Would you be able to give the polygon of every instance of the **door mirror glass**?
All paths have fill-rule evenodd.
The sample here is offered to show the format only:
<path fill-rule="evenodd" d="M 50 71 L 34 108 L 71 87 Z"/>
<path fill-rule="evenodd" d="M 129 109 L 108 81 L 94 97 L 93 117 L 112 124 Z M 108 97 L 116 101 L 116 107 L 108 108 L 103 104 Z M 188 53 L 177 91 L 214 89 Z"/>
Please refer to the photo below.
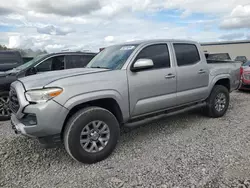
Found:
<path fill-rule="evenodd" d="M 135 71 L 134 72 L 141 70 L 152 68 L 154 65 L 153 61 L 150 59 L 138 59 L 134 64 L 132 68 L 131 67 L 131 71 Z"/>

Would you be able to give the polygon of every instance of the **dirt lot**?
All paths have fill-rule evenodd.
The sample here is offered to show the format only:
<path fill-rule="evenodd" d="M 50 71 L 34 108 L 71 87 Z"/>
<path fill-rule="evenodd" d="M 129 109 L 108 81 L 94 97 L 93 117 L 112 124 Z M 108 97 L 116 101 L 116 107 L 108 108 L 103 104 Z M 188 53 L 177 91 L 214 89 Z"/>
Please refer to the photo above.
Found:
<path fill-rule="evenodd" d="M 223 118 L 217 119 L 210 119 L 199 114 L 199 112 L 193 112 L 177 115 L 152 122 L 135 129 L 128 131 L 123 131 L 120 142 L 115 152 L 106 160 L 93 165 L 84 165 L 74 161 L 69 157 L 63 148 L 52 149 L 46 150 L 41 148 L 36 141 L 14 134 L 10 127 L 10 122 L 0 122 L 0 187 L 80 187 L 84 188 L 93 187 L 111 187 L 115 188 L 122 187 L 158 187 L 162 188 L 171 187 L 247 187 L 250 182 L 250 155 L 250 93 L 240 92 L 235 92 L 231 94 L 231 103 L 229 111 Z"/>

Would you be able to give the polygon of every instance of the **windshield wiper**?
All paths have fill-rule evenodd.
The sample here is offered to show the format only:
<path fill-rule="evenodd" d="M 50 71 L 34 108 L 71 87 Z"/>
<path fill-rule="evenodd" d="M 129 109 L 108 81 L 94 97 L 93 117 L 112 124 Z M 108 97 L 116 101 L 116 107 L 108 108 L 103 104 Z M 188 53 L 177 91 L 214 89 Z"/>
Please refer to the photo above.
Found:
<path fill-rule="evenodd" d="M 90 68 L 95 68 L 106 69 L 110 69 L 110 68 L 98 66 L 94 66 L 96 67 L 92 67 Z"/>

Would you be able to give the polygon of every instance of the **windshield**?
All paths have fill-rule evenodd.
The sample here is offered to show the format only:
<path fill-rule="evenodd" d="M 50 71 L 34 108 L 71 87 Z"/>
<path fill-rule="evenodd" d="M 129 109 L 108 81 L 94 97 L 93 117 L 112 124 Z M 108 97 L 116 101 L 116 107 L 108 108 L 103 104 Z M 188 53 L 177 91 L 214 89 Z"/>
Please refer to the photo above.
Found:
<path fill-rule="evenodd" d="M 87 66 L 87 68 L 101 68 L 114 70 L 121 69 L 123 65 L 124 65 L 126 61 L 138 45 L 117 45 L 119 46 L 115 46 L 109 47 L 100 52 L 97 56 L 95 56 Z"/>
<path fill-rule="evenodd" d="M 248 61 L 241 66 L 250 66 L 250 61 Z"/>
<path fill-rule="evenodd" d="M 40 60 L 46 56 L 48 54 L 41 54 L 43 55 L 39 55 L 30 61 L 29 61 L 26 63 L 22 65 L 15 68 L 15 69 L 20 70 L 26 69 L 28 67 L 34 63 Z"/>

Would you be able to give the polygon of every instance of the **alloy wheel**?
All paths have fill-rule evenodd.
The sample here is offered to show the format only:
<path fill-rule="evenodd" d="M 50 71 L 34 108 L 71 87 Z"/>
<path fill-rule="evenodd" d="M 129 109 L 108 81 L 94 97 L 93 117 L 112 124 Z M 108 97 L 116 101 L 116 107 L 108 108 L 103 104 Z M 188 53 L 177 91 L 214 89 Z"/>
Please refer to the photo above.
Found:
<path fill-rule="evenodd" d="M 215 101 L 215 109 L 219 112 L 223 111 L 225 109 L 226 105 L 226 95 L 224 93 L 220 93 L 216 96 Z"/>
<path fill-rule="evenodd" d="M 89 123 L 83 128 L 80 137 L 80 143 L 83 149 L 88 152 L 93 153 L 95 153 L 101 151 L 108 143 L 110 136 L 110 131 L 108 125 L 102 121 L 97 120 Z"/>
<path fill-rule="evenodd" d="M 0 116 L 6 116 L 6 117 L 10 116 L 11 112 L 9 108 L 9 97 L 7 96 L 0 96 Z"/>

